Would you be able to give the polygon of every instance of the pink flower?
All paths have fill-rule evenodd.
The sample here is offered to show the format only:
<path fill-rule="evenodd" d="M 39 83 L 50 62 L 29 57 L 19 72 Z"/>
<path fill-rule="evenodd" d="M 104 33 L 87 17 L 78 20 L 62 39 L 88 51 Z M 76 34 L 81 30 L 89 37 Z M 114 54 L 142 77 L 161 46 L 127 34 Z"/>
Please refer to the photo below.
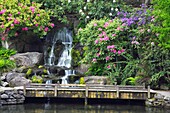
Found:
<path fill-rule="evenodd" d="M 54 23 L 51 23 L 51 27 L 54 27 L 55 26 Z"/>
<path fill-rule="evenodd" d="M 40 14 L 37 14 L 37 16 L 40 16 Z"/>
<path fill-rule="evenodd" d="M 98 28 L 99 31 L 102 31 L 102 28 Z"/>
<path fill-rule="evenodd" d="M 1 28 L 4 28 L 4 25 L 1 25 Z"/>
<path fill-rule="evenodd" d="M 109 65 L 106 67 L 109 69 L 112 67 Z"/>
<path fill-rule="evenodd" d="M 109 22 L 113 22 L 113 20 L 109 20 Z"/>
<path fill-rule="evenodd" d="M 12 15 L 13 14 L 9 14 L 7 15 L 11 17 Z"/>
<path fill-rule="evenodd" d="M 11 21 L 13 19 L 10 17 L 9 16 L 8 21 Z"/>
<path fill-rule="evenodd" d="M 158 37 L 159 35 L 157 32 L 156 36 Z"/>
<path fill-rule="evenodd" d="M 14 24 L 19 24 L 20 22 L 16 19 L 14 19 Z"/>
<path fill-rule="evenodd" d="M 106 36 L 106 32 L 102 31 L 103 36 Z"/>
<path fill-rule="evenodd" d="M 13 25 L 15 24 L 11 24 L 11 27 L 15 26 Z"/>
<path fill-rule="evenodd" d="M 25 31 L 29 30 L 27 29 L 29 28 L 25 27 Z"/>
<path fill-rule="evenodd" d="M 108 22 L 105 22 L 104 26 L 105 28 L 110 24 Z"/>
<path fill-rule="evenodd" d="M 95 54 L 97 55 L 98 58 L 100 55 L 100 53 Z"/>
<path fill-rule="evenodd" d="M 98 39 L 101 41 L 103 41 L 103 38 Z"/>
<path fill-rule="evenodd" d="M 29 28 L 25 27 L 21 29 L 24 31 L 27 31 L 28 29 Z"/>
<path fill-rule="evenodd" d="M 118 50 L 113 50 L 113 53 L 116 53 L 117 51 Z"/>
<path fill-rule="evenodd" d="M 146 31 L 151 32 L 151 30 L 149 29 Z"/>
<path fill-rule="evenodd" d="M 108 39 L 109 41 L 109 37 L 105 36 L 103 40 L 107 41 Z"/>
<path fill-rule="evenodd" d="M 112 36 L 116 36 L 116 34 L 112 34 Z"/>
<path fill-rule="evenodd" d="M 18 14 L 21 14 L 19 11 Z"/>
<path fill-rule="evenodd" d="M 1 40 L 4 41 L 7 39 L 4 37 L 2 37 Z"/>
<path fill-rule="evenodd" d="M 110 45 L 106 47 L 108 48 L 106 49 L 112 49 L 116 47 L 114 45 Z"/>
<path fill-rule="evenodd" d="M 122 53 L 125 52 L 125 49 L 122 49 L 121 51 Z"/>
<path fill-rule="evenodd" d="M 47 32 L 49 28 L 47 27 L 45 27 L 44 31 Z"/>
<path fill-rule="evenodd" d="M 106 59 L 107 62 L 110 58 L 110 56 L 108 56 L 104 59 Z"/>
<path fill-rule="evenodd" d="M 80 28 L 77 30 L 80 31 L 84 29 Z"/>
<path fill-rule="evenodd" d="M 126 23 L 123 23 L 122 26 L 126 26 Z"/>
<path fill-rule="evenodd" d="M 102 37 L 104 35 L 100 34 L 99 33 L 99 37 Z"/>
<path fill-rule="evenodd" d="M 99 44 L 97 43 L 99 42 L 97 38 L 95 41 L 95 44 Z"/>
<path fill-rule="evenodd" d="M 18 36 L 18 33 L 16 31 L 15 36 Z"/>
<path fill-rule="evenodd" d="M 38 25 L 39 24 L 35 24 L 36 28 Z"/>
<path fill-rule="evenodd" d="M 92 62 L 96 62 L 97 60 L 98 59 L 94 58 L 93 57 Z"/>
<path fill-rule="evenodd" d="M 116 53 L 121 54 L 122 52 L 120 50 Z"/>
<path fill-rule="evenodd" d="M 118 25 L 117 30 L 121 30 L 120 25 L 119 27 Z"/>
<path fill-rule="evenodd" d="M 97 26 L 96 22 L 95 24 L 94 22 L 94 26 Z"/>
<path fill-rule="evenodd" d="M 4 9 L 0 11 L 0 14 L 4 14 L 6 11 L 6 9 Z"/>

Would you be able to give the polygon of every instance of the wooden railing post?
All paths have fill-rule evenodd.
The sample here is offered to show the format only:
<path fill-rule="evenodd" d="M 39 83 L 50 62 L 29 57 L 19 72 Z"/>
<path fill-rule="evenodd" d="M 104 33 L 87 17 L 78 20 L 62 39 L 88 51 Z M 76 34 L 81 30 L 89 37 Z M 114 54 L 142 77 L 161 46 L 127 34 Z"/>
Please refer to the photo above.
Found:
<path fill-rule="evenodd" d="M 150 86 L 148 86 L 148 100 L 150 97 Z"/>
<path fill-rule="evenodd" d="M 88 103 L 88 88 L 89 90 L 88 86 L 85 86 L 85 105 L 89 104 Z"/>
<path fill-rule="evenodd" d="M 55 85 L 54 89 L 55 93 L 54 91 L 54 96 L 57 97 L 58 84 L 56 85 Z"/>
<path fill-rule="evenodd" d="M 23 88 L 24 96 L 26 96 L 26 85 L 24 85 Z"/>
<path fill-rule="evenodd" d="M 119 86 L 117 84 L 116 89 L 116 97 L 119 98 Z"/>

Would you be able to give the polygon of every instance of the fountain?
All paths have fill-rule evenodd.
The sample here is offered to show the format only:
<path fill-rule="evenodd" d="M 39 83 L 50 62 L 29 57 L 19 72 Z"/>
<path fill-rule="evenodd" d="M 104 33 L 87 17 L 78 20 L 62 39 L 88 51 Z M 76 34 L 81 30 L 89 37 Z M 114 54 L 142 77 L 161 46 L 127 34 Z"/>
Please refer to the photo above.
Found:
<path fill-rule="evenodd" d="M 75 73 L 75 71 L 70 69 L 71 68 L 71 64 L 72 56 L 71 58 L 72 43 L 73 41 L 72 36 L 72 32 L 66 28 L 64 28 L 60 30 L 56 33 L 55 33 L 54 37 L 50 37 L 51 39 L 51 46 L 50 50 L 45 50 L 44 58 L 45 62 L 44 60 L 46 66 L 53 66 L 60 67 L 65 69 L 65 76 L 61 78 L 62 82 L 60 83 L 64 84 L 68 84 L 68 76 L 76 74 Z M 55 47 L 57 43 L 58 42 L 60 41 L 61 42 L 64 47 L 63 46 L 63 50 L 61 54 L 60 56 L 59 54 L 59 58 L 57 62 L 56 57 L 54 51 L 55 53 Z M 47 81 L 47 83 L 52 83 L 49 81 Z"/>

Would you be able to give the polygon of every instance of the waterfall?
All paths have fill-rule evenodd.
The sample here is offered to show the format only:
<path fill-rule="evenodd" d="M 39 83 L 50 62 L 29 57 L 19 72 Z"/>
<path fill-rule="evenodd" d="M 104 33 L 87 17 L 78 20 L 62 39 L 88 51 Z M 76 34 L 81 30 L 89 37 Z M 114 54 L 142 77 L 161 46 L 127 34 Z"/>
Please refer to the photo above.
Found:
<path fill-rule="evenodd" d="M 66 28 L 64 28 L 55 33 L 54 37 L 50 37 L 51 45 L 50 49 L 49 51 L 47 47 L 46 49 L 47 49 L 44 54 L 45 57 L 44 58 L 45 65 L 54 66 L 69 68 L 71 68 L 71 62 L 72 58 L 71 54 L 72 46 L 73 39 L 72 38 L 72 32 Z M 63 44 L 64 47 L 62 52 L 61 55 L 60 55 L 57 63 L 55 63 L 56 61 L 56 57 L 54 51 L 55 53 L 55 48 L 58 40 L 59 41 Z M 62 84 L 68 84 L 68 76 L 73 75 L 75 74 L 74 70 L 67 69 L 66 71 L 65 69 L 65 76 L 61 78 L 62 80 Z"/>

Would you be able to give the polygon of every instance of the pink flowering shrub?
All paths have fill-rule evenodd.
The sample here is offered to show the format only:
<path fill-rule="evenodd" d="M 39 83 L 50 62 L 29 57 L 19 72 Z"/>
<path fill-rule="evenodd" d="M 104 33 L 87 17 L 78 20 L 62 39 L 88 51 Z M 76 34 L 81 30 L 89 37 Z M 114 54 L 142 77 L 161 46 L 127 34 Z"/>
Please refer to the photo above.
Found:
<path fill-rule="evenodd" d="M 99 20 L 94 20 L 87 24 L 85 28 L 78 31 L 78 35 L 77 36 L 80 41 L 85 47 L 86 48 L 84 52 L 85 57 L 84 58 L 82 61 L 84 63 L 89 63 L 90 61 L 91 66 L 88 71 L 88 74 L 93 75 L 101 75 L 103 74 L 105 70 L 110 70 L 111 66 L 115 62 L 119 61 L 126 60 L 126 57 L 131 56 L 129 50 L 129 45 L 132 45 L 130 39 L 125 35 L 124 34 L 129 32 L 126 25 L 122 25 L 122 21 L 117 18 L 116 18 L 112 20 L 103 19 Z"/>
<path fill-rule="evenodd" d="M 42 37 L 47 34 L 47 33 L 50 29 L 54 27 L 54 24 L 50 22 L 50 14 L 53 12 L 46 11 L 40 8 L 41 6 L 42 5 L 34 2 L 31 3 L 30 0 L 19 2 L 19 0 L 0 0 L 0 30 L 1 40 L 6 40 L 11 37 L 16 37 L 20 35 L 22 33 L 28 32 L 32 34 L 34 34 L 41 38 Z"/>

